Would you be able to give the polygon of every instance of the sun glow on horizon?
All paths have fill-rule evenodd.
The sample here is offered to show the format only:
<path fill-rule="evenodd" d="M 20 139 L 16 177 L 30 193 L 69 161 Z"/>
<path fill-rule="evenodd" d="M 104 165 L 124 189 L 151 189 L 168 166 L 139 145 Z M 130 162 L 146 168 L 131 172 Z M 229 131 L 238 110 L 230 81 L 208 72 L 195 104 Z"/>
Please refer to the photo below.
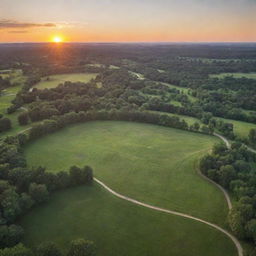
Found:
<path fill-rule="evenodd" d="M 60 36 L 54 36 L 51 41 L 55 43 L 62 43 L 64 41 L 62 37 Z"/>

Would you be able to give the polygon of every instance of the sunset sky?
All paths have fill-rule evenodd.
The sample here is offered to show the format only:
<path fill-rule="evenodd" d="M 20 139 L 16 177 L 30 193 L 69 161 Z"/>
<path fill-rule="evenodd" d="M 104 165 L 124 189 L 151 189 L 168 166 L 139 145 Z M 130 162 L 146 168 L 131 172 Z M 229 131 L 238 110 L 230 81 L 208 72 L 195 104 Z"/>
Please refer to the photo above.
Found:
<path fill-rule="evenodd" d="M 41 1 L 35 0 L 0 0 L 0 42 L 39 42 L 52 41 L 54 37 L 58 36 L 67 42 L 178 42 L 203 42 L 207 41 L 218 42 L 256 41 L 256 0 L 45 0 Z"/>

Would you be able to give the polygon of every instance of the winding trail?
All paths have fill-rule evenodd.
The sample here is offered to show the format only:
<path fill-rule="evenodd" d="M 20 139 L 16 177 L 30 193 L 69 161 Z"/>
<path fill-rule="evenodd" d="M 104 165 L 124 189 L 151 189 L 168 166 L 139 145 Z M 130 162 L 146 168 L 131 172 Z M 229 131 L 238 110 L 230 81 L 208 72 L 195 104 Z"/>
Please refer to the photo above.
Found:
<path fill-rule="evenodd" d="M 228 149 L 230 149 L 231 148 L 231 144 L 230 143 L 225 137 L 219 134 L 214 132 L 213 135 L 219 138 L 224 142 Z"/>
<path fill-rule="evenodd" d="M 252 152 L 256 154 L 256 150 L 252 148 L 251 148 L 245 144 L 243 144 L 247 149 L 248 150 L 251 152 Z"/>
<path fill-rule="evenodd" d="M 105 184 L 101 181 L 96 178 L 94 178 L 95 183 L 96 182 L 109 192 L 115 196 L 119 198 L 130 202 L 137 205 L 161 212 L 182 217 L 200 222 L 212 227 L 220 231 L 230 238 L 233 242 L 237 248 L 238 256 L 243 256 L 243 249 L 240 243 L 235 236 L 234 236 L 230 233 L 224 229 L 215 224 L 209 222 L 196 217 L 190 216 L 190 215 L 174 211 L 163 208 L 158 207 L 148 204 L 139 201 L 123 195 L 116 192 L 110 188 Z"/>
<path fill-rule="evenodd" d="M 230 210 L 231 210 L 233 206 L 232 207 L 232 203 L 229 195 L 227 191 L 220 185 L 214 181 L 210 179 L 201 172 L 199 168 L 198 169 L 198 174 L 204 179 L 210 183 L 214 185 L 223 193 L 227 203 L 229 211 Z"/>

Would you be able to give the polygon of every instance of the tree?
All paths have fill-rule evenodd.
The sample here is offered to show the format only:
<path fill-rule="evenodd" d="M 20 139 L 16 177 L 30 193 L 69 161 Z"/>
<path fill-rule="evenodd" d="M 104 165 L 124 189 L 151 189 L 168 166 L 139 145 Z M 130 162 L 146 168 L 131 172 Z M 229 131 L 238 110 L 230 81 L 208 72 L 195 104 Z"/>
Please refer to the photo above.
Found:
<path fill-rule="evenodd" d="M 247 224 L 247 228 L 248 236 L 253 238 L 255 243 L 256 241 L 256 219 L 251 219 Z"/>
<path fill-rule="evenodd" d="M 232 165 L 225 165 L 220 168 L 219 175 L 219 181 L 224 187 L 228 187 L 230 183 L 234 178 L 235 180 L 236 174 L 236 173 Z"/>
<path fill-rule="evenodd" d="M 20 205 L 22 212 L 26 212 L 27 210 L 31 209 L 35 202 L 34 201 L 31 197 L 31 196 L 26 193 L 22 193 L 20 197 Z"/>
<path fill-rule="evenodd" d="M 70 173 L 70 181 L 72 185 L 86 184 L 87 183 L 92 181 L 93 177 L 93 172 L 91 168 L 92 167 L 86 166 L 82 169 L 80 168 L 75 166 L 71 166 L 69 171 Z"/>
<path fill-rule="evenodd" d="M 253 144 L 256 144 L 256 129 L 251 129 L 249 133 L 249 137 L 248 135 L 249 139 L 249 142 Z"/>
<path fill-rule="evenodd" d="M 1 225 L 0 228 L 0 247 L 10 247 L 16 245 L 21 239 L 24 233 L 22 227 L 15 225 L 11 225 L 9 226 L 5 225 Z"/>
<path fill-rule="evenodd" d="M 31 250 L 27 248 L 22 244 L 19 244 L 11 248 L 7 248 L 0 250 L 0 255 L 3 256 L 32 256 L 34 255 Z"/>
<path fill-rule="evenodd" d="M 18 121 L 20 125 L 27 125 L 29 121 L 29 116 L 27 112 L 23 112 L 25 113 L 21 113 L 18 117 Z"/>
<path fill-rule="evenodd" d="M 222 143 L 217 143 L 219 144 L 215 144 L 213 147 L 212 152 L 215 154 L 221 154 L 227 151 L 227 149 L 226 145 Z"/>
<path fill-rule="evenodd" d="M 22 227 L 20 226 L 14 225 L 10 225 L 8 228 L 8 233 L 7 246 L 10 247 L 15 245 L 19 242 L 20 242 L 24 234 L 24 231 Z"/>
<path fill-rule="evenodd" d="M 11 123 L 10 119 L 6 118 L 1 118 L 0 121 L 0 132 L 3 132 L 8 130 L 11 129 Z"/>
<path fill-rule="evenodd" d="M 244 220 L 241 215 L 237 209 L 233 207 L 230 211 L 228 217 L 228 221 L 232 231 L 240 238 L 244 238 L 245 236 Z"/>
<path fill-rule="evenodd" d="M 13 222 L 21 212 L 21 210 L 19 202 L 19 196 L 16 192 L 14 188 L 10 186 L 9 188 L 4 191 L 1 195 L 1 206 L 3 214 L 3 217 L 9 222 Z"/>
<path fill-rule="evenodd" d="M 96 251 L 94 243 L 91 241 L 87 241 L 83 239 L 76 239 L 78 240 L 74 240 L 71 242 L 71 246 L 67 255 L 68 256 L 92 256 L 96 255 Z"/>
<path fill-rule="evenodd" d="M 38 246 L 38 247 L 36 251 L 36 255 L 39 256 L 61 256 L 62 254 L 60 250 L 56 245 L 55 243 L 51 242 L 46 242 L 42 244 Z"/>
<path fill-rule="evenodd" d="M 36 203 L 41 203 L 47 201 L 49 197 L 49 193 L 45 184 L 41 184 L 31 183 L 29 187 L 29 194 Z"/>

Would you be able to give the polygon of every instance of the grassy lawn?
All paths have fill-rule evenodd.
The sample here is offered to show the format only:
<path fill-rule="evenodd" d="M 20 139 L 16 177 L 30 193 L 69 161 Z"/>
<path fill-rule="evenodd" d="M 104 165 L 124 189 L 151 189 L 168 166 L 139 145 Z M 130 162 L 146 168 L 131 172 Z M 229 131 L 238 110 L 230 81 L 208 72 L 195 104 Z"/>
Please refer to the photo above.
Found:
<path fill-rule="evenodd" d="M 10 77 L 11 83 L 15 85 L 4 90 L 2 94 L 0 96 L 0 113 L 11 120 L 12 124 L 12 129 L 6 132 L 2 132 L 0 133 L 0 137 L 10 135 L 14 135 L 21 131 L 22 131 L 30 126 L 31 125 L 23 126 L 19 126 L 17 119 L 18 115 L 24 110 L 17 110 L 15 113 L 9 114 L 6 113 L 7 108 L 11 105 L 11 101 L 16 97 L 16 95 L 26 80 L 26 77 L 22 74 L 21 70 L 13 70 L 8 76 Z"/>
<path fill-rule="evenodd" d="M 143 74 L 138 73 L 131 71 L 128 72 L 139 80 L 144 80 L 145 78 Z"/>
<path fill-rule="evenodd" d="M 190 89 L 188 88 L 178 86 L 167 83 L 161 83 L 168 86 L 171 88 L 173 88 L 178 90 L 184 94 L 187 95 L 190 101 L 193 102 L 197 101 L 197 98 L 189 94 Z"/>
<path fill-rule="evenodd" d="M 125 122 L 97 121 L 68 127 L 56 133 L 44 137 L 26 146 L 24 150 L 30 167 L 41 165 L 54 172 L 67 169 L 72 165 L 82 166 L 86 164 L 92 166 L 96 177 L 100 179 L 116 191 L 144 202 L 190 214 L 219 224 L 224 226 L 227 214 L 227 207 L 223 195 L 216 187 L 202 179 L 197 173 L 197 160 L 211 149 L 214 143 L 219 142 L 218 138 L 154 125 Z"/>
<path fill-rule="evenodd" d="M 188 123 L 188 125 L 192 125 L 196 122 L 200 124 L 201 126 L 202 124 L 201 120 L 198 119 L 193 117 L 182 115 L 170 113 L 157 111 L 149 111 L 147 112 L 156 113 L 160 113 L 166 115 L 178 117 L 182 120 L 182 119 Z"/>
<path fill-rule="evenodd" d="M 230 239 L 220 232 L 206 225 L 187 219 L 159 212 L 141 207 L 122 200 L 115 197 L 96 184 L 89 187 L 84 186 L 63 191 L 54 194 L 48 203 L 32 210 L 21 219 L 20 224 L 26 229 L 24 242 L 28 245 L 35 246 L 44 241 L 54 241 L 65 250 L 68 246 L 70 240 L 78 238 L 82 238 L 93 240 L 97 247 L 97 256 L 104 256 L 182 256 L 237 256 L 236 250 Z"/>
<path fill-rule="evenodd" d="M 244 122 L 242 121 L 230 120 L 232 119 L 217 118 L 224 121 L 225 122 L 233 123 L 234 127 L 234 131 L 235 135 L 237 135 L 241 137 L 248 137 L 248 136 L 250 129 L 256 129 L 256 124 Z"/>
<path fill-rule="evenodd" d="M 221 78 L 223 78 L 229 76 L 233 76 L 235 78 L 241 78 L 243 77 L 251 79 L 256 79 L 256 73 L 223 73 L 219 74 L 210 75 L 210 77 Z"/>
<path fill-rule="evenodd" d="M 5 78 L 10 78 L 10 82 L 15 85 L 21 85 L 26 81 L 26 77 L 22 74 L 22 70 L 16 69 L 12 70 L 0 70 L 0 77 Z M 1 74 L 1 72 L 5 72 L 6 71 L 10 73 L 5 74 Z"/>
<path fill-rule="evenodd" d="M 57 87 L 60 83 L 64 83 L 65 81 L 76 82 L 84 82 L 84 83 L 88 82 L 92 79 L 96 78 L 97 74 L 95 73 L 77 73 L 75 74 L 65 74 L 55 75 L 49 76 L 49 81 L 47 81 L 47 79 L 48 77 L 41 78 L 43 79 L 33 87 L 35 87 L 39 89 L 52 88 L 53 88 Z"/>

